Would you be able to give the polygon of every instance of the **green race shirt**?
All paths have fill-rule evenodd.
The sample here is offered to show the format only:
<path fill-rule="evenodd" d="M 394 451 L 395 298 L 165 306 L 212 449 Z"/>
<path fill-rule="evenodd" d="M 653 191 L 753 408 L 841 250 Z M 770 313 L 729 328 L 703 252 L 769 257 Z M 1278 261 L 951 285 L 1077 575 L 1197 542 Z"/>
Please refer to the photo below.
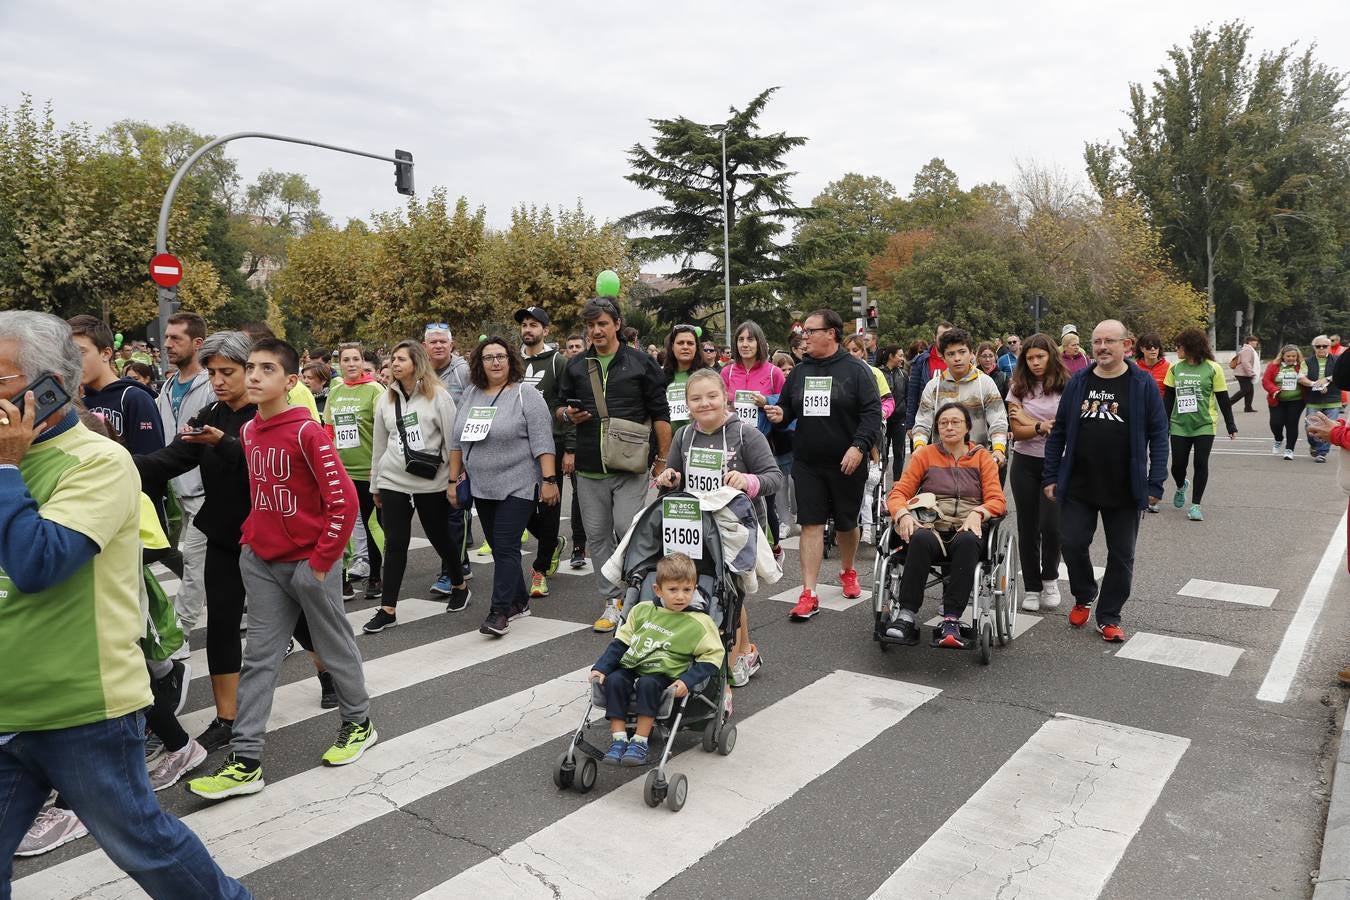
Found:
<path fill-rule="evenodd" d="M 710 617 L 704 613 L 687 611 L 673 612 L 647 601 L 635 605 L 616 634 L 616 638 L 627 645 L 628 649 L 620 660 L 619 667 L 643 674 L 661 674 L 674 679 L 685 673 L 695 661 L 721 665 L 724 652 L 716 627 Z"/>
<path fill-rule="evenodd" d="M 145 632 L 145 614 L 141 607 L 140 478 L 126 449 L 78 424 L 69 430 L 32 446 L 20 463 L 20 473 L 43 518 L 87 535 L 101 550 L 67 579 L 34 594 L 22 593 L 8 576 L 0 571 L 0 605 L 4 623 L 0 630 L 0 733 L 59 729 L 104 721 L 134 712 L 153 703 L 144 658 L 138 642 Z"/>
<path fill-rule="evenodd" d="M 1289 380 L 1291 375 L 1298 377 L 1304 377 L 1307 373 L 1306 365 L 1301 365 L 1296 368 L 1282 363 L 1274 376 L 1277 387 L 1282 387 L 1285 382 Z M 1277 399 L 1281 401 L 1296 401 L 1302 398 L 1304 389 L 1296 384 L 1292 389 L 1280 389 L 1277 394 Z"/>
<path fill-rule="evenodd" d="M 1215 435 L 1220 413 L 1216 394 L 1227 391 L 1226 379 L 1221 366 L 1212 360 L 1203 360 L 1197 364 L 1181 360 L 1169 367 L 1164 379 L 1164 385 L 1176 389 L 1176 400 L 1170 423 L 1170 434 L 1186 437 Z"/>
<path fill-rule="evenodd" d="M 333 427 L 335 447 L 350 477 L 355 481 L 370 481 L 375 405 L 384 390 L 378 382 L 366 382 L 350 386 L 343 383 L 330 389 L 324 413 L 324 421 Z"/>

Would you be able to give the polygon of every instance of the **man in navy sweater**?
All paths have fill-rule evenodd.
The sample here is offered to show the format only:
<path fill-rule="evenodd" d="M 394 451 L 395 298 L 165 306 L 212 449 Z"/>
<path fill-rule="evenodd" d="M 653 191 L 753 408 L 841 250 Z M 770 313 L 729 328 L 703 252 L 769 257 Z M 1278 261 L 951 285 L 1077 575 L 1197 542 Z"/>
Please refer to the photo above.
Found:
<path fill-rule="evenodd" d="M 1167 472 L 1169 422 L 1153 377 L 1129 361 L 1133 344 L 1123 323 L 1105 319 L 1092 333 L 1093 363 L 1070 380 L 1063 393 L 1054 425 L 1046 444 L 1043 481 L 1045 494 L 1060 505 L 1061 548 L 1075 602 L 1068 619 L 1075 628 L 1086 625 L 1095 599 L 1097 630 L 1107 642 L 1122 642 L 1121 611 L 1130 594 L 1136 541 L 1143 510 L 1160 499 Z M 1092 569 L 1090 550 L 1099 516 L 1106 536 L 1108 556 L 1100 591 Z"/>
<path fill-rule="evenodd" d="M 83 366 L 81 382 L 85 407 L 92 413 L 103 418 L 133 455 L 153 453 L 165 446 L 163 427 L 155 402 L 155 395 L 142 383 L 130 377 L 118 377 L 113 365 L 113 336 L 108 325 L 92 315 L 79 315 L 68 320 L 75 344 L 79 347 Z"/>

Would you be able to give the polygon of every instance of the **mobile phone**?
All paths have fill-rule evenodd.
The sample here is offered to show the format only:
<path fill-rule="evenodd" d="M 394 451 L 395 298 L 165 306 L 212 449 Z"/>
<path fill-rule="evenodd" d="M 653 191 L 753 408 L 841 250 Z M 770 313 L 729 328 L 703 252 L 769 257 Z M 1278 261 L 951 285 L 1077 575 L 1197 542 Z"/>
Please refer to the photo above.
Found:
<path fill-rule="evenodd" d="M 564 399 L 564 405 L 580 410 L 584 410 L 584 407 L 582 403 L 579 399 Z"/>
<path fill-rule="evenodd" d="M 11 401 L 23 414 L 24 400 L 28 391 L 33 392 L 36 405 L 34 424 L 41 423 L 72 400 L 71 395 L 65 390 L 52 372 L 45 372 L 16 395 Z"/>

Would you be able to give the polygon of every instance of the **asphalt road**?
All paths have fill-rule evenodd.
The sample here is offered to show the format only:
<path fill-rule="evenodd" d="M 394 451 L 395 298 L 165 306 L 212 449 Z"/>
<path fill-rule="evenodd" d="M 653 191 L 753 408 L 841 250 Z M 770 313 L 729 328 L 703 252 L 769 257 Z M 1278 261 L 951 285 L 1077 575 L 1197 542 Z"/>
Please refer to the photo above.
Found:
<path fill-rule="evenodd" d="M 1334 676 L 1350 655 L 1350 586 L 1344 558 L 1345 501 L 1332 466 L 1272 458 L 1263 413 L 1239 415 L 1240 441 L 1221 444 L 1200 524 L 1170 506 L 1143 521 L 1124 647 L 1068 626 L 1064 607 L 1039 619 L 985 668 L 970 654 L 916 647 L 881 652 L 870 638 L 870 603 L 863 602 L 796 625 L 772 594 L 800 587 L 797 554 L 789 550 L 784 581 L 764 588 L 750 606 L 753 634 L 767 663 L 749 686 L 734 693 L 741 738 L 731 757 L 706 756 L 685 736 L 671 770 L 691 773 L 685 810 L 647 809 L 638 797 L 642 771 L 604 767 L 589 795 L 555 789 L 550 772 L 582 710 L 580 677 L 608 641 L 588 628 L 599 609 L 591 578 L 560 573 L 533 615 L 498 642 L 475 633 L 487 608 L 492 566 L 477 561 L 469 611 L 429 614 L 377 636 L 360 636 L 381 741 L 354 772 L 316 766 L 336 730 L 336 716 L 318 711 L 318 685 L 303 654 L 286 661 L 278 710 L 265 757 L 266 791 L 214 807 L 174 787 L 160 796 L 259 897 L 584 896 L 695 898 L 742 896 L 833 898 L 897 897 L 1184 898 L 1308 897 L 1326 813 L 1328 763 L 1345 700 Z M 15 898 L 134 895 L 85 838 L 39 859 L 15 861 Z M 403 597 L 423 597 L 438 568 L 431 549 L 414 550 Z M 1220 583 L 1212 599 L 1179 595 L 1192 579 Z M 205 710 L 210 692 L 204 677 L 194 682 L 187 710 Z M 1126 657 L 1131 651 L 1169 654 L 1167 663 Z M 1257 699 L 1282 690 L 1280 671 L 1292 673 L 1283 699 Z M 1304 645 L 1295 640 L 1325 595 Z M 838 562 L 828 560 L 823 581 L 837 578 Z M 871 551 L 864 551 L 858 568 L 870 573 Z"/>

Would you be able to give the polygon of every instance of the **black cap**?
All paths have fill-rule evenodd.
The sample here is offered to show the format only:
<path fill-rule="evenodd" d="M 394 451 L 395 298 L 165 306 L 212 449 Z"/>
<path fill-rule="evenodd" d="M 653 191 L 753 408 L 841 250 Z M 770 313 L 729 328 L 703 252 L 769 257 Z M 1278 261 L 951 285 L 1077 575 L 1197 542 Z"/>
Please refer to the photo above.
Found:
<path fill-rule="evenodd" d="M 524 318 L 529 317 L 534 319 L 547 327 L 550 323 L 550 318 L 545 310 L 537 306 L 531 306 L 516 310 L 514 314 L 514 318 L 517 323 L 523 322 Z"/>

